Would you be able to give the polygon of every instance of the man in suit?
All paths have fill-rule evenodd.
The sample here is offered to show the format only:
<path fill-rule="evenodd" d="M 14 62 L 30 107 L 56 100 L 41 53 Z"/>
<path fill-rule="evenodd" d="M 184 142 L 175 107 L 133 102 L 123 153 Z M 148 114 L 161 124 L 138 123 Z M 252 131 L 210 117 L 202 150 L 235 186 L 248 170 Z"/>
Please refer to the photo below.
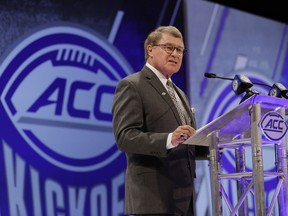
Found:
<path fill-rule="evenodd" d="M 125 213 L 131 215 L 166 215 L 191 216 L 195 215 L 194 196 L 195 156 L 195 146 L 180 144 L 194 134 L 196 126 L 194 114 L 191 110 L 187 97 L 179 88 L 172 84 L 173 97 L 169 95 L 170 89 L 166 85 L 170 81 L 173 74 L 179 72 L 185 50 L 182 34 L 178 29 L 172 26 L 160 26 L 148 35 L 144 45 L 146 63 L 141 71 L 128 76 L 121 80 L 117 86 L 112 107 L 113 119 L 113 128 L 118 148 L 126 153 L 127 165 L 125 184 Z"/>

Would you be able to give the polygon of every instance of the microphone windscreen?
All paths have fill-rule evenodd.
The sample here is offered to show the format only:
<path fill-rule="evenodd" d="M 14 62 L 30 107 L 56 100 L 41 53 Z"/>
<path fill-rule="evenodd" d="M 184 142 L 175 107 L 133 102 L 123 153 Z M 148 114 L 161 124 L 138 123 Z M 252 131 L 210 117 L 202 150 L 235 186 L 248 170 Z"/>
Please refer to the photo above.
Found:
<path fill-rule="evenodd" d="M 274 97 L 281 97 L 279 98 L 283 97 L 287 99 L 287 95 L 286 95 L 288 91 L 284 85 L 280 83 L 274 83 L 269 92 L 268 95 Z"/>
<path fill-rule="evenodd" d="M 215 78 L 216 76 L 216 74 L 212 73 L 205 73 L 204 76 L 208 78 Z"/>

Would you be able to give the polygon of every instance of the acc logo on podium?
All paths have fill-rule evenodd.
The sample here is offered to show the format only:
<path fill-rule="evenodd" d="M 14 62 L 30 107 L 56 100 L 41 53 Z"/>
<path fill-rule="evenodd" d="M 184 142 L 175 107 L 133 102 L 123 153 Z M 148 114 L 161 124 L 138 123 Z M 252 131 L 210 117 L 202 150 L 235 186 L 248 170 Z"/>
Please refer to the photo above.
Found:
<path fill-rule="evenodd" d="M 284 119 L 279 113 L 272 111 L 268 112 L 262 117 L 260 124 L 259 122 L 259 126 L 266 138 L 272 141 L 278 141 L 282 139 L 285 135 L 287 131 L 287 124 Z"/>

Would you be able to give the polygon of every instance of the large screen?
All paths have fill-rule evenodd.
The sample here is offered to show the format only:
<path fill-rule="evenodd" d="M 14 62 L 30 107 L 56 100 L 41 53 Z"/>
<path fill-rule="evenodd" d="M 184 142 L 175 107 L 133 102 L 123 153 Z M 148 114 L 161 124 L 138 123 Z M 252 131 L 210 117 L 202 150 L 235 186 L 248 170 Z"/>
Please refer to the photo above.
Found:
<path fill-rule="evenodd" d="M 185 1 L 186 41 L 189 50 L 187 58 L 187 71 L 188 87 L 187 91 L 190 96 L 191 104 L 195 109 L 199 128 L 210 122 L 214 119 L 234 108 L 239 104 L 244 96 L 243 94 L 237 95 L 232 91 L 232 82 L 228 80 L 216 79 L 209 79 L 204 76 L 205 73 L 213 73 L 220 77 L 232 78 L 236 75 L 244 75 L 252 81 L 267 84 L 267 86 L 263 85 L 254 85 L 251 89 L 256 91 L 261 95 L 268 95 L 269 89 L 274 83 L 279 82 L 288 87 L 287 52 L 288 37 L 286 24 L 218 4 L 206 1 L 192 0 Z M 208 161 L 200 161 L 197 167 L 197 178 L 198 190 L 197 194 L 198 216 L 211 215 L 211 193 Z M 272 170 L 275 168 L 274 153 L 274 148 L 263 149 L 263 156 L 264 166 L 266 170 Z M 223 155 L 223 171 L 230 172 L 234 169 L 235 157 L 233 151 Z M 266 194 L 265 201 L 266 203 L 270 202 L 275 188 L 274 180 L 266 180 L 265 185 Z M 237 193 L 234 184 L 226 182 L 222 184 L 226 187 L 227 194 L 231 196 L 234 205 L 237 199 Z M 248 148 L 246 151 L 247 170 L 252 169 L 251 160 L 251 152 Z M 253 216 L 254 209 L 253 198 L 249 200 L 249 213 Z M 223 204 L 223 215 L 229 215 L 227 205 Z M 277 215 L 278 208 L 276 206 L 273 211 Z"/>

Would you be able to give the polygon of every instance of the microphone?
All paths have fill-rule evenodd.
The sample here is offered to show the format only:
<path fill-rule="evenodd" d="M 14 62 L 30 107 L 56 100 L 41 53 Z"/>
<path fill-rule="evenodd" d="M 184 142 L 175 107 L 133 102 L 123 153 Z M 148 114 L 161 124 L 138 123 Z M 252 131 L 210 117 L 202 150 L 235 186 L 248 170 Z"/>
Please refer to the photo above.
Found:
<path fill-rule="evenodd" d="M 269 88 L 269 91 L 268 96 L 283 98 L 288 99 L 288 90 L 283 84 L 279 83 L 275 83 L 271 86 L 267 84 L 258 82 L 251 82 L 248 77 L 247 77 L 243 75 L 237 75 L 233 78 L 222 77 L 217 75 L 214 73 L 206 73 L 203 75 L 207 78 L 215 78 L 234 81 L 232 83 L 232 88 L 236 95 L 242 94 L 244 92 L 251 94 L 258 94 L 258 92 L 254 90 L 250 90 L 250 89 L 254 84 L 264 86 Z"/>
<path fill-rule="evenodd" d="M 220 79 L 229 80 L 233 81 L 235 79 L 231 78 L 223 77 L 219 76 L 214 73 L 206 73 L 203 75 L 207 78 L 216 78 Z M 271 88 L 271 86 L 267 84 L 263 83 L 256 82 L 252 82 L 252 84 L 254 84 L 269 87 L 267 88 Z"/>
<path fill-rule="evenodd" d="M 270 90 L 268 95 L 274 97 L 278 97 L 288 99 L 287 93 L 288 91 L 287 89 L 283 84 L 279 83 L 274 83 Z"/>
<path fill-rule="evenodd" d="M 205 77 L 210 78 L 216 78 L 221 79 L 234 81 L 233 80 L 232 78 L 221 77 L 216 75 L 217 74 L 211 73 L 205 73 L 205 75 L 204 73 Z"/>
<path fill-rule="evenodd" d="M 245 96 L 244 96 L 240 102 L 241 103 L 253 95 L 259 93 L 256 91 L 250 90 L 250 89 L 253 85 L 249 78 L 243 75 L 235 75 L 234 79 L 230 78 L 217 76 L 216 74 L 212 73 L 204 73 L 205 77 L 210 78 L 217 78 L 221 79 L 228 80 L 232 81 L 232 88 L 235 94 L 238 95 L 243 93 L 246 92 Z"/>

